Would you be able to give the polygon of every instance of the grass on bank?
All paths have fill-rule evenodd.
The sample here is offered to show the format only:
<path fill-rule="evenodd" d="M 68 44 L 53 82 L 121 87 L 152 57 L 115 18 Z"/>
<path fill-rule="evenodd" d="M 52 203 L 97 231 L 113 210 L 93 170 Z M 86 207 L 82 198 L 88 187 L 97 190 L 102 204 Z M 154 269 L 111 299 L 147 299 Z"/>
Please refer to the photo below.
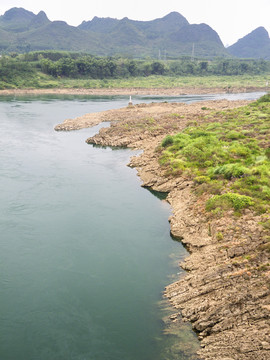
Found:
<path fill-rule="evenodd" d="M 8 79 L 0 78 L 0 89 L 14 89 L 18 88 L 22 89 L 31 88 L 65 88 L 69 89 L 76 88 L 91 88 L 95 89 L 110 88 L 191 88 L 220 88 L 229 91 L 233 91 L 234 88 L 250 88 L 252 87 L 264 89 L 266 88 L 266 82 L 270 83 L 270 74 L 256 75 L 222 76 L 169 76 L 155 75 L 144 77 L 115 78 L 109 79 L 102 79 L 80 78 L 75 79 L 62 77 L 57 78 L 40 72 L 36 73 L 29 72 L 24 75 L 13 76 L 12 82 Z"/>
<path fill-rule="evenodd" d="M 169 135 L 162 141 L 160 163 L 167 168 L 167 174 L 183 175 L 193 179 L 196 185 L 196 193 L 200 195 L 206 192 L 214 195 L 206 202 L 206 210 L 218 213 L 231 208 L 238 212 L 250 206 L 260 213 L 270 212 L 270 94 L 262 97 L 257 101 L 246 106 L 239 108 L 224 111 L 214 112 L 204 120 L 207 121 L 199 126 L 188 126 L 184 131 L 173 136 Z"/>
<path fill-rule="evenodd" d="M 270 74 L 260 75 L 253 76 L 249 75 L 239 76 L 179 76 L 177 77 L 153 75 L 148 77 L 140 77 L 116 79 L 106 79 L 102 80 L 98 79 L 90 79 L 86 80 L 80 79 L 59 79 L 58 83 L 60 87 L 67 87 L 104 88 L 157 88 L 200 87 L 213 88 L 218 87 L 226 89 L 245 87 L 252 87 L 265 88 L 267 82 L 270 78 Z"/>

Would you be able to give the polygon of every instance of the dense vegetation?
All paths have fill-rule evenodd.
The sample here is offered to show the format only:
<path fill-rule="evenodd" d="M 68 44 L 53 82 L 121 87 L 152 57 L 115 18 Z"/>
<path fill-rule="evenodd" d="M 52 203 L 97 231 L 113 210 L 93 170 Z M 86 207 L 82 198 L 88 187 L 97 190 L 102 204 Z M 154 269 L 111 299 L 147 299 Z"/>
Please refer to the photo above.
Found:
<path fill-rule="evenodd" d="M 181 77 L 192 76 L 224 76 L 255 75 L 268 74 L 270 71 L 270 62 L 263 60 L 243 60 L 217 59 L 213 61 L 207 61 L 203 59 L 193 59 L 185 57 L 178 60 L 157 61 L 149 60 L 136 60 L 119 57 L 98 57 L 85 54 L 53 51 L 42 51 L 38 52 L 32 52 L 25 54 L 13 54 L 0 57 L 0 88 L 25 87 L 54 87 L 64 85 L 60 83 L 67 79 L 69 80 L 73 79 L 89 81 L 80 86 L 89 87 L 98 87 L 88 80 L 99 80 L 130 79 L 138 77 L 145 78 L 151 76 Z M 104 82 L 101 86 L 107 86 Z M 77 82 L 75 86 L 80 87 Z"/>
<path fill-rule="evenodd" d="M 206 202 L 206 210 L 219 214 L 226 209 L 232 208 L 237 212 L 247 207 L 252 207 L 261 213 L 270 212 L 270 99 L 270 93 L 247 106 L 220 112 L 212 112 L 203 119 L 203 124 L 199 126 L 192 124 L 182 132 L 173 136 L 169 134 L 163 141 L 161 147 L 162 154 L 160 158 L 160 163 L 167 168 L 168 174 L 178 175 L 180 174 L 194 180 L 197 194 L 209 193 L 214 195 Z"/>

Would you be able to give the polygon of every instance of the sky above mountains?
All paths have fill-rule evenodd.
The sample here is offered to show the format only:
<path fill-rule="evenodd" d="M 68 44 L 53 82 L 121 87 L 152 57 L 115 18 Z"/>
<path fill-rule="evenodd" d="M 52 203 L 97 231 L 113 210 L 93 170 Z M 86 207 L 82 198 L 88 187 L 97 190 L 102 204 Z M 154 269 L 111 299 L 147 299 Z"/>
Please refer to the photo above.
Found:
<path fill-rule="evenodd" d="M 66 2 L 54 0 L 1 0 L 0 5 L 0 15 L 2 15 L 8 10 L 13 7 L 22 7 L 36 14 L 43 9 L 51 21 L 58 20 L 66 21 L 70 25 L 77 26 L 83 21 L 91 20 L 94 16 L 103 17 L 110 17 L 120 19 L 124 17 L 135 20 L 151 20 L 162 17 L 173 11 L 177 11 L 187 19 L 192 24 L 206 23 L 212 27 L 219 34 L 222 41 L 225 46 L 233 44 L 240 38 L 246 35 L 259 26 L 264 26 L 270 34 L 270 22 L 269 18 L 270 8 L 270 0 L 264 0 L 168 0 L 164 1 L 148 0 L 138 0 L 134 1 L 130 0 L 105 0 L 93 1 L 77 0 L 74 2 Z"/>

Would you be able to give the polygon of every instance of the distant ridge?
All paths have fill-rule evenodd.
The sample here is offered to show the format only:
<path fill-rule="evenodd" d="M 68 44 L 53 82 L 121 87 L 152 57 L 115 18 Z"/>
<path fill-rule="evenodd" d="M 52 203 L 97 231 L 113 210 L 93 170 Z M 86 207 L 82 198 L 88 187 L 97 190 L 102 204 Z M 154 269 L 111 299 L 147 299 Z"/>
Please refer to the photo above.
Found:
<path fill-rule="evenodd" d="M 110 53 L 114 52 L 118 53 L 121 52 L 121 46 L 125 47 L 125 52 L 137 57 L 150 56 L 154 57 L 161 53 L 166 52 L 167 56 L 181 56 L 186 55 L 191 56 L 192 53 L 193 43 L 196 43 L 196 55 L 205 57 L 210 56 L 226 56 L 227 53 L 217 33 L 207 25 L 205 25 L 204 32 L 204 36 L 201 35 L 202 28 L 199 26 L 190 25 L 186 18 L 177 12 L 172 12 L 162 18 L 155 19 L 150 21 L 138 21 L 125 18 L 120 20 L 109 18 L 101 18 L 95 17 L 90 21 L 84 21 L 78 28 L 87 31 L 105 35 L 104 42 L 108 41 L 108 49 Z"/>
<path fill-rule="evenodd" d="M 117 55 L 138 58 L 144 58 L 148 57 L 162 59 L 171 57 L 192 56 L 206 58 L 238 56 L 243 57 L 264 57 L 269 58 L 269 36 L 265 29 L 255 30 L 256 41 L 250 42 L 247 46 L 244 38 L 226 50 L 216 31 L 206 24 L 190 24 L 186 18 L 177 12 L 172 12 L 163 17 L 149 21 L 143 21 L 131 20 L 126 17 L 120 20 L 107 17 L 103 18 L 95 17 L 91 20 L 82 22 L 78 27 L 71 26 L 63 21 L 50 21 L 44 11 L 40 11 L 37 15 L 23 8 L 13 7 L 0 17 L 0 52 L 26 52 L 38 50 L 56 50 L 77 51 L 102 56 L 112 56 Z M 250 33 L 250 38 L 255 36 Z"/>
<path fill-rule="evenodd" d="M 151 33 L 155 34 L 155 36 L 160 33 L 168 33 L 176 31 L 185 25 L 189 25 L 188 21 L 180 14 L 176 12 L 172 12 L 162 18 L 149 21 L 143 21 L 131 20 L 126 17 L 121 20 L 110 18 L 101 18 L 95 17 L 90 21 L 85 21 L 80 25 L 78 27 L 84 30 L 91 31 L 99 33 L 105 33 L 114 29 L 119 23 L 124 22 L 128 23 L 134 26 L 138 29 L 142 31 L 147 32 L 151 38 Z"/>

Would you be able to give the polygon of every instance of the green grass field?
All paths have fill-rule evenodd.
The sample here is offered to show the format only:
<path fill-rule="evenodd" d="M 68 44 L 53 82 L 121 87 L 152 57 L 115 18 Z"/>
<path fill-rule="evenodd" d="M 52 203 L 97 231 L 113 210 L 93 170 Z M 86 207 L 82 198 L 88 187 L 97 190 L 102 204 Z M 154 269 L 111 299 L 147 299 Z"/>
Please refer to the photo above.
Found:
<path fill-rule="evenodd" d="M 135 77 L 111 79 L 102 79 L 80 78 L 76 79 L 61 77 L 56 78 L 40 72 L 33 74 L 15 77 L 11 84 L 8 80 L 0 81 L 0 89 L 14 89 L 18 88 L 22 89 L 31 88 L 65 88 L 69 89 L 76 88 L 97 89 L 122 88 L 141 88 L 145 89 L 150 88 L 188 88 L 211 89 L 218 88 L 230 91 L 246 88 L 250 88 L 265 89 L 268 81 L 270 85 L 270 74 L 256 75 L 222 76 L 179 76 L 175 77 L 158 75 L 145 77 Z"/>
<path fill-rule="evenodd" d="M 73 79 L 61 78 L 57 79 L 47 76 L 42 75 L 39 82 L 41 87 L 83 88 L 159 88 L 192 88 L 196 87 L 203 88 L 222 88 L 227 89 L 252 87 L 261 88 L 265 88 L 267 80 L 270 84 L 270 73 L 262 75 L 222 76 L 183 76 L 179 77 L 161 76 L 156 76 L 115 79 L 106 79 L 102 80 L 98 79 Z"/>

